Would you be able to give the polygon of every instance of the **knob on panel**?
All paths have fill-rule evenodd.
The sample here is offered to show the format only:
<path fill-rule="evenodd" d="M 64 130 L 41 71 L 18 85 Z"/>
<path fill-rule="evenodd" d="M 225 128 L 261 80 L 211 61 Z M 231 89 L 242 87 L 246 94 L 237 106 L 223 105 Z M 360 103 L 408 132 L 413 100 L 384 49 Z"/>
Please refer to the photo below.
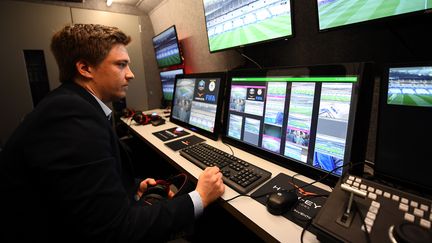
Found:
<path fill-rule="evenodd" d="M 404 222 L 402 223 L 394 226 L 392 234 L 397 243 L 431 243 L 432 241 L 432 236 L 431 232 L 424 228 L 416 224 L 408 222 Z"/>

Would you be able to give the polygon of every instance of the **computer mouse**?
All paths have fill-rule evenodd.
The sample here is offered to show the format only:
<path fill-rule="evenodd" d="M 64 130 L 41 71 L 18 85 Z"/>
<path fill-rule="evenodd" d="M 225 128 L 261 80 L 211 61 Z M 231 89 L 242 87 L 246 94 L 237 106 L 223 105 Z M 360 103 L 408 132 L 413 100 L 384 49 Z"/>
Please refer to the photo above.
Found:
<path fill-rule="evenodd" d="M 177 127 L 175 130 L 175 132 L 181 132 L 185 129 L 181 127 Z"/>
<path fill-rule="evenodd" d="M 298 201 L 298 197 L 296 193 L 294 192 L 287 191 L 283 190 L 285 191 L 279 191 L 271 193 L 268 197 L 266 203 L 266 207 L 267 209 L 271 214 L 278 215 L 284 214 L 286 212 Z"/>

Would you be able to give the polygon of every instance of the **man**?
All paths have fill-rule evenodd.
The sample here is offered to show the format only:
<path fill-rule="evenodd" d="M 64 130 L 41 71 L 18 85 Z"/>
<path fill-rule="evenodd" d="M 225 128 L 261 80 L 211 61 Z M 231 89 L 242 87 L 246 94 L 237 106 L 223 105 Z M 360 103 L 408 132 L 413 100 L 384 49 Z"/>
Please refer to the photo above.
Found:
<path fill-rule="evenodd" d="M 1 196 L 0 217 L 1 223 L 0 242 L 26 242 L 30 241 L 45 242 L 128 242 L 161 241 L 166 240 L 169 236 L 190 226 L 204 208 L 223 194 L 224 190 L 221 173 L 217 167 L 208 168 L 200 175 L 196 188 L 193 192 L 148 206 L 137 203 L 135 199 L 143 194 L 149 186 L 156 183 L 154 179 L 147 179 L 135 186 L 130 160 L 125 160 L 124 152 L 108 121 L 111 111 L 104 103 L 120 99 L 125 97 L 129 81 L 135 77 L 129 67 L 130 60 L 125 46 L 132 40 L 117 28 L 95 25 L 77 24 L 65 27 L 52 37 L 51 47 L 59 67 L 61 86 L 50 93 L 24 120 L 9 139 L 0 155 L 0 180 Z"/>

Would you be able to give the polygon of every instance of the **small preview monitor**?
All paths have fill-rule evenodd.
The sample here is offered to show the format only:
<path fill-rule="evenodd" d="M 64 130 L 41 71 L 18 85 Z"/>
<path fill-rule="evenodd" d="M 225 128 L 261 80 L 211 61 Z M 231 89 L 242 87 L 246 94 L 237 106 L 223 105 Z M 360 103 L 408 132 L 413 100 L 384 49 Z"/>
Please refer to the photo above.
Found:
<path fill-rule="evenodd" d="M 160 76 L 162 87 L 163 101 L 168 102 L 172 101 L 173 99 L 174 86 L 175 78 L 176 75 L 185 73 L 183 69 L 175 69 L 171 70 L 163 71 L 160 72 Z"/>
<path fill-rule="evenodd" d="M 347 25 L 395 16 L 412 13 L 419 13 L 432 8 L 432 0 L 401 0 L 397 1 L 383 0 L 317 0 L 317 5 L 319 24 L 319 29 L 322 30 L 334 28 Z"/>
<path fill-rule="evenodd" d="M 358 124 L 356 117 L 362 109 L 357 109 L 360 104 L 370 109 L 371 99 L 359 102 L 360 89 L 362 82 L 362 64 L 345 65 L 337 67 L 319 68 L 313 66 L 276 69 L 269 69 L 264 74 L 232 73 L 228 79 L 226 103 L 224 122 L 224 140 L 276 163 L 314 178 L 318 178 L 331 171 L 329 183 L 334 183 L 348 168 L 350 163 L 358 162 L 361 166 L 364 161 L 367 129 Z M 362 120 L 370 114 L 365 112 Z"/>
<path fill-rule="evenodd" d="M 155 52 L 156 59 L 158 67 L 161 68 L 180 64 L 182 63 L 182 59 L 175 25 L 165 30 L 159 34 L 153 37 L 152 39 Z"/>
<path fill-rule="evenodd" d="M 388 70 L 387 104 L 391 105 L 414 106 L 432 107 L 432 65 L 430 66 L 417 66 L 395 67 L 390 67 Z"/>
<path fill-rule="evenodd" d="M 222 104 L 223 89 L 225 81 L 225 73 L 221 72 L 217 72 L 215 73 L 201 73 L 177 75 L 175 79 L 174 92 L 170 120 L 172 122 L 196 132 L 215 140 L 217 140 L 220 132 L 220 127 Z"/>
<path fill-rule="evenodd" d="M 430 161 L 430 153 L 431 147 L 427 139 L 432 138 L 432 62 L 409 62 L 407 63 L 387 64 L 383 69 L 380 90 L 379 94 L 380 98 L 378 116 L 377 138 L 375 154 L 375 173 L 377 176 L 384 177 L 399 185 L 406 186 L 416 191 L 421 191 L 426 192 L 432 195 L 432 181 L 429 176 L 432 169 Z"/>
<path fill-rule="evenodd" d="M 287 37 L 293 35 L 292 27 L 291 4 L 291 0 L 248 0 L 244 1 L 230 0 L 203 0 L 205 18 L 209 47 L 210 52 L 214 52 L 235 47 L 240 47 L 248 45 Z"/>

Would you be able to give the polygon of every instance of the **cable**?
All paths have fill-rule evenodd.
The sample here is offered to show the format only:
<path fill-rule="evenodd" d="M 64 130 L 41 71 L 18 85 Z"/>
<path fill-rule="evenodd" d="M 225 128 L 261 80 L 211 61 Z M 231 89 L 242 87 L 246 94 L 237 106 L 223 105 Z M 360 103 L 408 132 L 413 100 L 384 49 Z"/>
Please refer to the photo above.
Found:
<path fill-rule="evenodd" d="M 310 220 L 305 220 L 298 218 L 292 214 L 293 218 L 300 221 L 307 221 L 306 223 L 302 228 L 302 230 L 300 238 L 301 243 L 303 243 L 303 241 L 304 235 L 307 229 L 311 224 L 314 218 L 313 216 Z M 307 197 L 327 197 L 330 195 L 316 195 L 312 196 L 308 196 L 302 197 L 298 200 L 300 201 L 300 199 L 303 199 Z M 297 201 L 296 206 L 298 203 Z"/>
<path fill-rule="evenodd" d="M 320 182 L 328 176 L 339 169 L 344 167 L 348 165 L 350 165 L 350 169 L 353 168 L 353 167 L 363 163 L 364 162 L 356 162 L 358 163 L 350 164 L 352 163 L 347 163 L 343 165 L 336 167 L 332 170 L 327 173 L 322 177 L 317 180 L 316 180 L 312 182 L 299 187 L 300 188 L 304 188 L 308 186 L 312 185 L 318 182 Z"/>
<path fill-rule="evenodd" d="M 175 185 L 175 180 L 180 177 L 183 177 L 183 180 L 181 186 L 177 188 L 177 191 L 175 195 L 174 196 L 178 194 L 182 189 L 186 183 L 188 177 L 187 176 L 185 173 L 182 173 L 178 174 L 174 176 L 172 176 L 165 180 L 167 181 L 167 182 L 176 186 L 177 187 L 176 183 Z"/>
<path fill-rule="evenodd" d="M 309 220 L 303 228 L 301 234 L 300 238 L 301 242 L 302 243 L 303 243 L 303 241 L 304 235 L 308 227 L 312 224 L 312 220 Z"/>
<path fill-rule="evenodd" d="M 369 232 L 368 232 L 366 224 L 364 219 L 365 219 L 363 214 L 361 212 L 359 207 L 358 206 L 356 201 L 354 199 L 353 201 L 353 205 L 358 213 L 362 222 L 363 228 L 364 226 L 364 231 L 367 243 L 371 243 L 371 240 Z"/>
<path fill-rule="evenodd" d="M 348 165 L 350 165 L 350 169 L 353 168 L 353 167 L 363 163 L 364 162 L 359 162 L 355 163 L 347 163 L 343 165 L 336 167 L 332 170 L 328 172 L 323 176 L 317 180 L 314 181 L 310 183 L 308 183 L 302 186 L 296 187 L 298 188 L 294 187 L 294 188 L 289 190 L 285 189 L 281 190 L 284 191 L 293 192 L 293 191 L 305 188 L 323 180 L 328 176 L 339 169 L 344 167 Z M 263 197 L 269 195 L 275 191 L 270 191 L 272 192 L 267 192 L 263 194 L 255 196 L 251 196 L 246 194 L 240 194 L 232 198 L 225 200 L 227 202 L 235 199 L 239 197 L 244 196 L 250 197 L 254 199 Z M 300 174 L 298 174 L 293 175 L 296 176 Z"/>
<path fill-rule="evenodd" d="M 230 155 L 234 156 L 234 152 L 230 145 L 226 144 L 227 143 L 221 142 L 224 144 L 230 149 L 232 154 Z"/>
<path fill-rule="evenodd" d="M 255 61 L 241 52 L 240 53 L 239 49 L 236 49 L 237 52 L 242 56 L 253 63 L 257 66 L 260 68 L 258 69 L 263 69 L 263 67 Z"/>

